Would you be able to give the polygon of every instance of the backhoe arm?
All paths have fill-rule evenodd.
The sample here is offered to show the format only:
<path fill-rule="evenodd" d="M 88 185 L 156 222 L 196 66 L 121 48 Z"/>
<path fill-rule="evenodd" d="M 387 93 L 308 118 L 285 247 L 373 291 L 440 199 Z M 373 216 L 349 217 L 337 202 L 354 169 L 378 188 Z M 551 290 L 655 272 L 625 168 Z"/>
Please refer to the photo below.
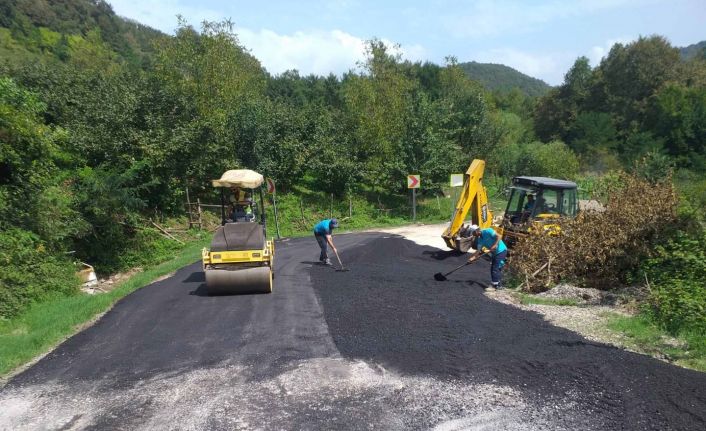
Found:
<path fill-rule="evenodd" d="M 477 225 L 482 228 L 490 227 L 492 223 L 492 214 L 489 208 L 486 190 L 482 183 L 485 164 L 483 160 L 475 159 L 469 167 L 465 175 L 463 188 L 455 207 L 454 213 L 449 226 L 442 235 L 448 247 L 461 251 L 467 251 L 468 247 L 466 244 L 462 244 L 459 237 L 460 230 L 470 210 L 472 223 Z"/>

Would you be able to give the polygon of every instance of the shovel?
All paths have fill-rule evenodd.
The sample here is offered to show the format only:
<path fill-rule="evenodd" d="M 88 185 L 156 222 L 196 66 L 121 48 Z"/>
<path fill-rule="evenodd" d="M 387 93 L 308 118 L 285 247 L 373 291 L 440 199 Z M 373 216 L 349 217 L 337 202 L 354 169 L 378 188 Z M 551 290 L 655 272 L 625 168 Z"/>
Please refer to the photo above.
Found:
<path fill-rule="evenodd" d="M 488 253 L 489 250 L 485 249 L 484 249 L 482 254 L 478 255 L 475 259 L 468 261 L 463 264 L 444 274 L 440 273 L 441 272 L 434 274 L 434 279 L 438 281 L 447 281 L 447 276 L 460 269 L 464 267 L 473 263 L 479 259 L 484 255 Z"/>
<path fill-rule="evenodd" d="M 346 272 L 351 270 L 349 268 L 345 268 L 342 264 L 339 256 L 336 250 L 334 249 L 335 254 L 339 263 L 340 269 L 336 269 L 337 272 Z"/>

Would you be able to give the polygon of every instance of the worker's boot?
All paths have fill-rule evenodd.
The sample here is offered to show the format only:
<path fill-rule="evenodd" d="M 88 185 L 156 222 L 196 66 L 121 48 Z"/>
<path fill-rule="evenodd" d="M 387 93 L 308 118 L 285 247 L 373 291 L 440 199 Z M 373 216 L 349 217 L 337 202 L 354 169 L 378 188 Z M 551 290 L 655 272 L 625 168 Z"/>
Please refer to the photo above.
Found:
<path fill-rule="evenodd" d="M 493 292 L 497 290 L 501 290 L 504 288 L 497 282 L 491 282 L 491 284 L 487 286 L 484 290 L 487 292 Z"/>
<path fill-rule="evenodd" d="M 323 264 L 329 266 L 333 265 L 332 264 L 331 260 L 327 258 L 327 260 L 326 258 L 324 262 L 323 260 Z"/>

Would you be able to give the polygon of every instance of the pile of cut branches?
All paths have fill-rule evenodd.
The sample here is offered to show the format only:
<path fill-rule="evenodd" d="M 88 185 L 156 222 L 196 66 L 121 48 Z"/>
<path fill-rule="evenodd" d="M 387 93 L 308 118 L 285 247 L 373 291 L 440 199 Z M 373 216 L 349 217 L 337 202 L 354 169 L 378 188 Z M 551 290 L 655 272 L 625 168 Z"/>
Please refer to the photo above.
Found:
<path fill-rule="evenodd" d="M 665 231 L 670 229 L 676 220 L 677 197 L 670 180 L 655 184 L 630 174 L 620 173 L 618 181 L 613 182 L 607 191 L 604 211 L 581 212 L 575 219 L 559 221 L 561 232 L 552 234 L 542 229 L 536 229 L 529 236 L 518 243 L 512 252 L 512 269 L 522 282 L 522 288 L 527 291 L 538 292 L 550 288 L 560 281 L 568 281 L 582 286 L 606 289 L 625 281 L 627 275 L 636 268 L 642 260 L 651 255 L 655 245 Z"/>

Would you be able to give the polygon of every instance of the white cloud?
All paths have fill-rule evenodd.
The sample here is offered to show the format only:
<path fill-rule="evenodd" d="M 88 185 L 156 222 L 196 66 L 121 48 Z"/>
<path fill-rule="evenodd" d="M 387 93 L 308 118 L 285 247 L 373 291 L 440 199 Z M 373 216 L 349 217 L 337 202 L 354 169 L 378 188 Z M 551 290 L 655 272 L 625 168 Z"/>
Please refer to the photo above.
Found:
<path fill-rule="evenodd" d="M 555 0 L 529 6 L 524 1 L 510 0 L 495 1 L 491 0 L 481 0 L 474 3 L 469 9 L 454 17 L 447 17 L 445 21 L 447 26 L 452 33 L 458 37 L 468 37 L 477 38 L 530 31 L 542 25 L 556 20 L 596 13 L 602 11 L 614 9 L 640 0 L 597 0 L 565 1 Z"/>
<path fill-rule="evenodd" d="M 240 41 L 257 58 L 270 73 L 278 74 L 287 70 L 296 69 L 303 75 L 311 74 L 326 75 L 330 73 L 341 74 L 355 67 L 357 62 L 364 60 L 365 54 L 365 40 L 340 30 L 324 31 L 299 31 L 289 35 L 283 35 L 267 29 L 255 31 L 245 28 L 236 28 Z M 403 58 L 413 61 L 422 60 L 425 54 L 424 48 L 418 44 L 408 47 L 402 47 L 399 52 Z M 394 45 L 389 41 L 383 40 L 389 48 Z"/>

